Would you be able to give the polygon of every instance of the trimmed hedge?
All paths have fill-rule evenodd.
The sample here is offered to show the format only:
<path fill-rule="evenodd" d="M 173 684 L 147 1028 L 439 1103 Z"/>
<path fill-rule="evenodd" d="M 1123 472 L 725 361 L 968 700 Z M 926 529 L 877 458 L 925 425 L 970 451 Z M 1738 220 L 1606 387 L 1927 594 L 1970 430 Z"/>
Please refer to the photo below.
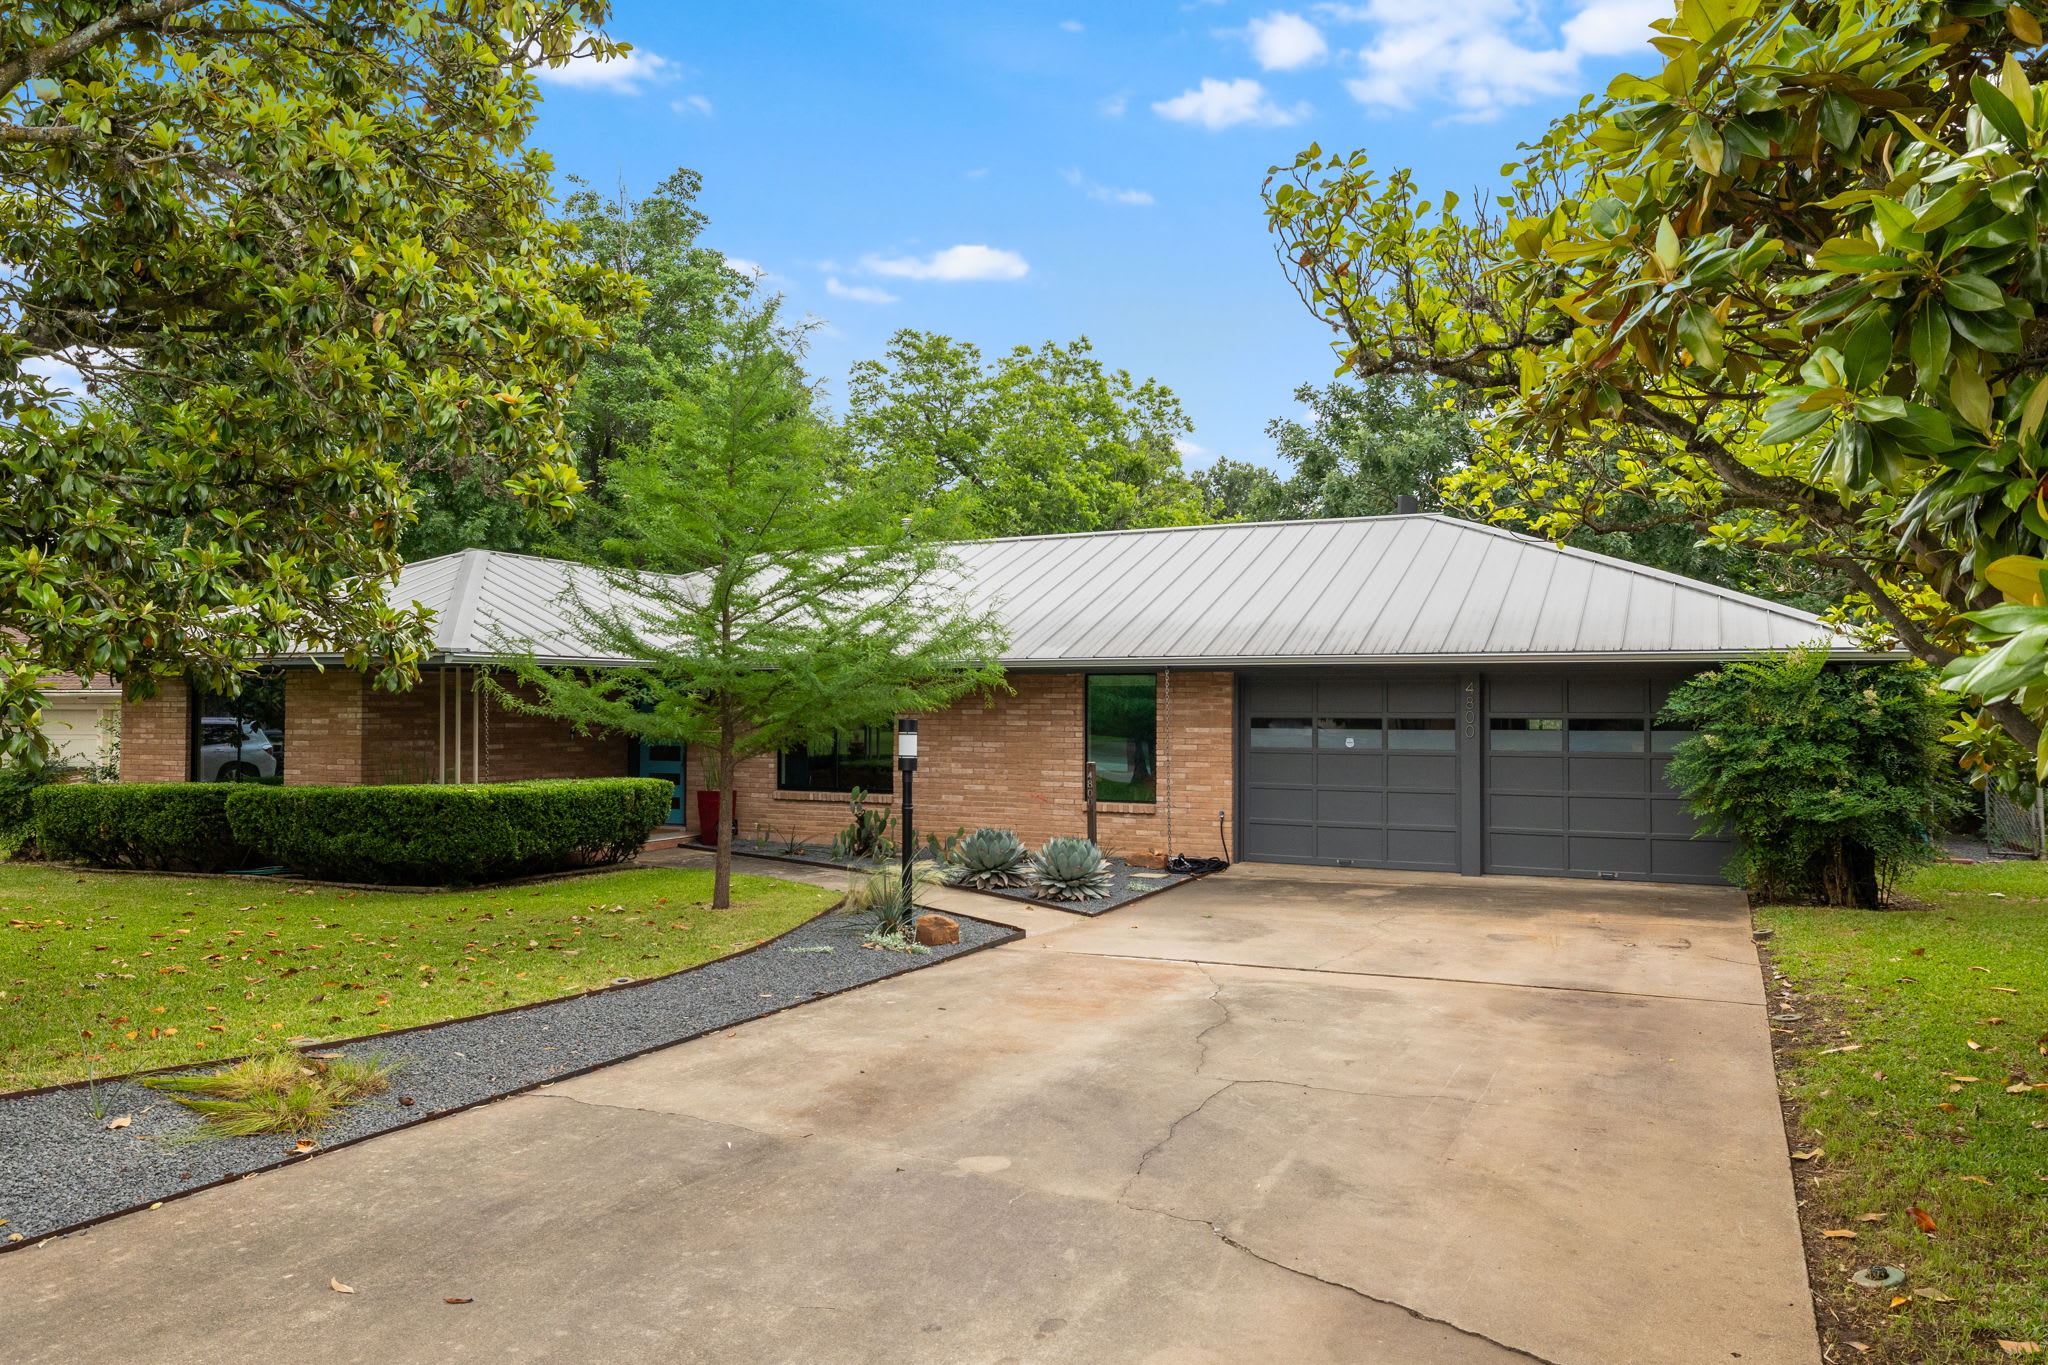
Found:
<path fill-rule="evenodd" d="M 410 885 L 440 885 L 502 879 L 614 862 L 634 855 L 667 815 L 674 784 L 664 779 L 621 778 L 535 781 L 496 784 L 305 787 L 237 786 L 227 804 L 227 817 L 237 837 L 271 860 L 304 874 L 335 880 Z"/>
<path fill-rule="evenodd" d="M 237 784 L 183 783 L 86 783 L 42 786 L 32 794 L 37 844 L 42 857 L 137 869 L 215 872 L 258 866 L 263 859 L 251 846 L 236 837 L 225 810 L 229 799 L 245 789 Z"/>

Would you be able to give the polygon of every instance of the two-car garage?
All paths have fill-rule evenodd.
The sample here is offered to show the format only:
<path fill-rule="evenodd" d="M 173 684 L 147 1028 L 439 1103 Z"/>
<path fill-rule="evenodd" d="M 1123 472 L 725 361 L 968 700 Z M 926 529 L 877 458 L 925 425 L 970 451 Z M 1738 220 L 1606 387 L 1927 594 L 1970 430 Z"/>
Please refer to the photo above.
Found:
<path fill-rule="evenodd" d="M 1245 859 L 1380 868 L 1711 883 L 1721 881 L 1732 845 L 1700 835 L 1682 797 L 1665 780 L 1671 749 L 1689 735 L 1655 723 L 1670 689 L 1691 671 L 1527 666 L 1453 673 L 1406 669 L 1292 670 L 1241 674 L 1239 707 L 1240 845 Z"/>

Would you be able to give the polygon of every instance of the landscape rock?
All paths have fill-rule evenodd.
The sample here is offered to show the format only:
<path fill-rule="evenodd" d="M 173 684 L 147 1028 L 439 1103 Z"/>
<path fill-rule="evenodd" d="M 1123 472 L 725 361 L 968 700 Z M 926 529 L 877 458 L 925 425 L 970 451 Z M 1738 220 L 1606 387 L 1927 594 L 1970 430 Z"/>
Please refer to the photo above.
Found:
<path fill-rule="evenodd" d="M 918 917 L 916 921 L 916 943 L 925 946 L 941 946 L 959 943 L 959 926 L 957 921 L 945 915 L 934 913 L 928 913 Z"/>

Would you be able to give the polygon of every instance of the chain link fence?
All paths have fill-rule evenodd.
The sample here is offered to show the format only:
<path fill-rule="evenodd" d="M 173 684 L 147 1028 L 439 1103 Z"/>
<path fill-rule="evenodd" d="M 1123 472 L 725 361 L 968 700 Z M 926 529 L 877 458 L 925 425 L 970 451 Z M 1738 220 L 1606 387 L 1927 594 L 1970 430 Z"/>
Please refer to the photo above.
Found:
<path fill-rule="evenodd" d="M 2048 847 L 2044 847 L 2043 805 L 2039 795 L 2031 805 L 2022 805 L 1996 791 L 1987 789 L 1983 795 L 1983 821 L 1984 839 L 1990 856 L 2006 858 L 2041 858 L 2048 853 Z"/>

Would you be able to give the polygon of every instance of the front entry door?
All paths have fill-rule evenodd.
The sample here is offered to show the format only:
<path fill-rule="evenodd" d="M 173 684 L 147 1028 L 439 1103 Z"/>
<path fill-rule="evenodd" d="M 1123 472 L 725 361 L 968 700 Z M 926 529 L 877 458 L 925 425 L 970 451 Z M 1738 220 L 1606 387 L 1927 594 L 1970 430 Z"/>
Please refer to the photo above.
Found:
<path fill-rule="evenodd" d="M 667 825 L 681 826 L 686 823 L 685 801 L 686 793 L 684 746 L 677 744 L 652 744 L 642 741 L 637 744 L 637 776 L 665 778 L 673 782 Z"/>

